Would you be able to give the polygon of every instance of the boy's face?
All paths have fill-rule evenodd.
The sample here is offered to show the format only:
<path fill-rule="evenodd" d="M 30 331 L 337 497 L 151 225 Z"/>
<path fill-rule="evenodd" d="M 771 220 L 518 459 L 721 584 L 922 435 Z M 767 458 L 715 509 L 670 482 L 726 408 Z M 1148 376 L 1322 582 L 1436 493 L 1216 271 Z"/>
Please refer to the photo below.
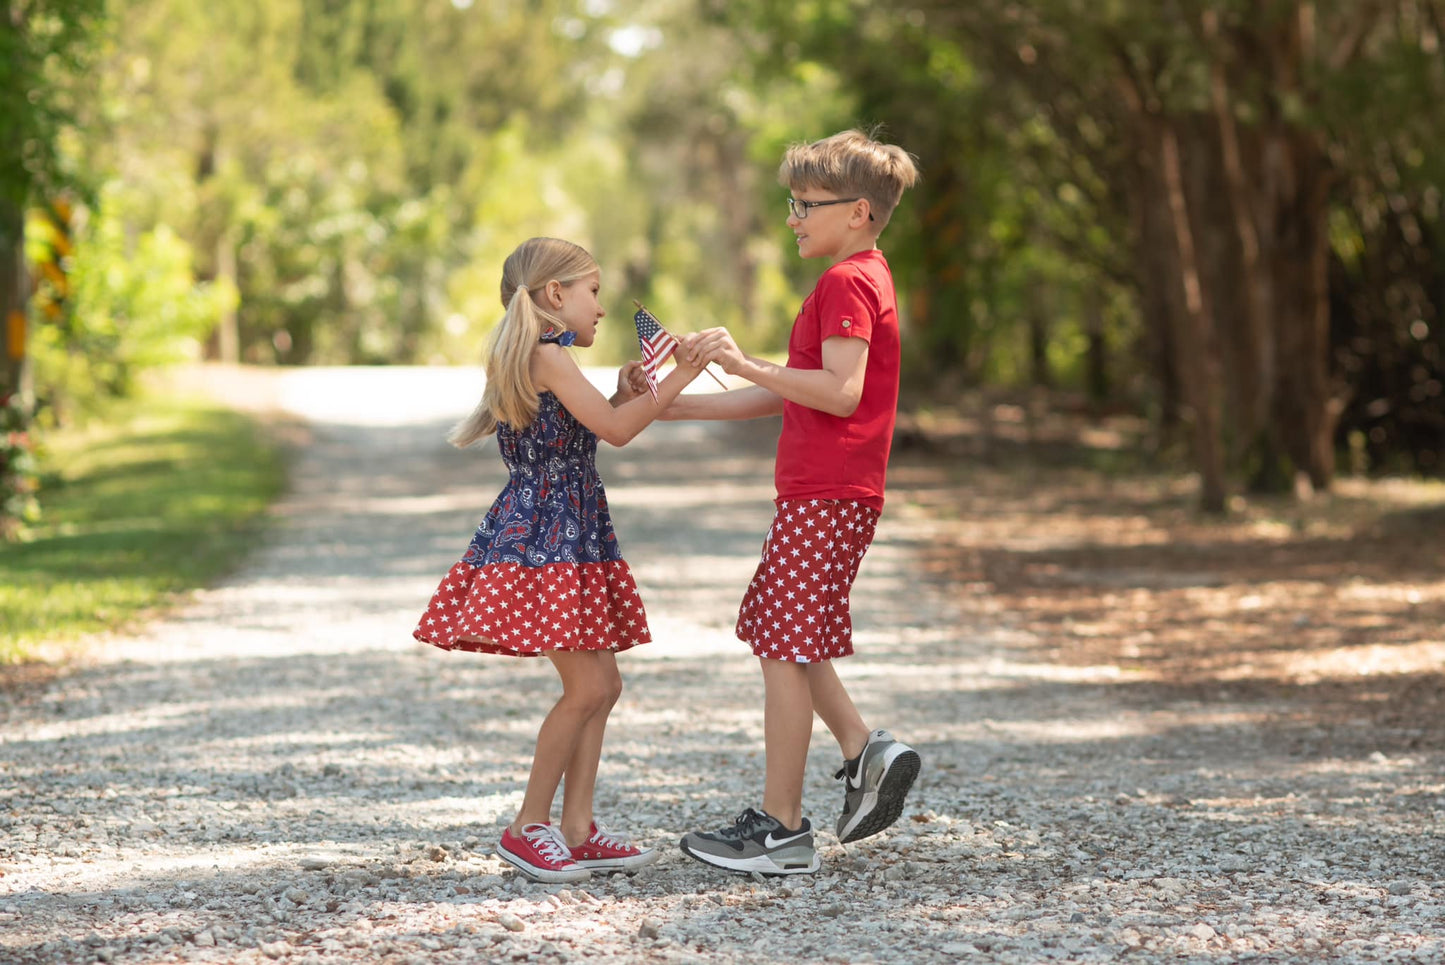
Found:
<path fill-rule="evenodd" d="M 793 188 L 791 195 L 787 224 L 795 232 L 800 258 L 835 257 L 856 245 L 858 229 L 867 222 L 866 203 L 856 198 L 846 198 L 825 189 L 805 188 Z"/>

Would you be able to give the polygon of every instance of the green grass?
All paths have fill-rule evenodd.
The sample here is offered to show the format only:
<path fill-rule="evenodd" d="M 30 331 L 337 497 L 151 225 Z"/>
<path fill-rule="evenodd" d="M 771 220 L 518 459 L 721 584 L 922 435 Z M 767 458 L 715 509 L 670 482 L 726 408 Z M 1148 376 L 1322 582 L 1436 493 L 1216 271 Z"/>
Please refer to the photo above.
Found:
<path fill-rule="evenodd" d="M 25 543 L 0 544 L 0 664 L 32 657 L 38 643 L 70 642 L 90 632 L 129 626 L 175 600 L 177 594 L 208 584 L 237 566 L 263 533 L 263 513 L 283 487 L 284 467 L 280 447 L 264 428 L 245 416 L 194 399 L 152 398 L 119 405 L 102 424 L 48 434 L 42 464 L 42 519 Z"/>

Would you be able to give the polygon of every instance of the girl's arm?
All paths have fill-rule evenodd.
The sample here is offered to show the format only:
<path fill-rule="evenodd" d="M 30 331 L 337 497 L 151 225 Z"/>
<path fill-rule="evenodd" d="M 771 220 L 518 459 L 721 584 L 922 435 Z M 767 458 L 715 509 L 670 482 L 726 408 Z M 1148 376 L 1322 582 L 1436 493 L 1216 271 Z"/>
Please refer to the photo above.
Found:
<path fill-rule="evenodd" d="M 649 394 L 644 394 L 616 406 L 588 381 L 568 351 L 559 345 L 545 344 L 537 346 L 531 362 L 531 374 L 537 391 L 552 391 L 572 415 L 605 442 L 618 447 L 624 446 L 654 420 L 701 371 L 701 366 L 692 366 L 682 359 L 659 385 L 659 398 L 655 404 Z"/>
<path fill-rule="evenodd" d="M 863 338 L 835 336 L 824 339 L 822 346 L 822 369 L 791 368 L 747 355 L 738 346 L 725 328 L 715 328 L 698 333 L 679 349 L 678 355 L 685 355 L 686 362 L 700 366 L 715 361 L 729 374 L 740 376 L 786 400 L 846 419 L 856 410 L 862 395 L 869 345 Z"/>
<path fill-rule="evenodd" d="M 748 420 L 782 413 L 783 398 L 770 390 L 754 385 L 718 393 L 692 394 L 677 397 L 659 417 L 665 420 Z"/>

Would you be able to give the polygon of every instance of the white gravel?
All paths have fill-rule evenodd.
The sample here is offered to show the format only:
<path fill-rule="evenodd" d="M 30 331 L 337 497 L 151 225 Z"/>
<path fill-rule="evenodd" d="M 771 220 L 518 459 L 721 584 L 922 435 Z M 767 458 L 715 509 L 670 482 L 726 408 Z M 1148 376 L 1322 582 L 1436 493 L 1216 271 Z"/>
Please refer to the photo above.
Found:
<path fill-rule="evenodd" d="M 895 497 L 854 593 L 859 655 L 839 664 L 870 724 L 888 727 L 920 749 L 925 767 L 899 827 L 846 849 L 824 832 L 821 874 L 773 881 L 716 874 L 674 849 L 682 831 L 720 824 L 757 799 L 762 771 L 759 673 L 729 628 L 770 514 L 770 425 L 659 425 L 602 466 L 624 550 L 636 570 L 658 642 L 621 657 L 627 689 L 611 723 L 598 789 L 600 817 L 666 853 L 652 869 L 564 888 L 519 881 L 491 852 L 496 835 L 518 806 L 537 726 L 557 688 L 547 662 L 436 652 L 409 639 L 414 620 L 501 484 L 496 452 L 457 454 L 441 440 L 446 424 L 471 403 L 474 372 L 387 369 L 207 374 L 207 382 L 310 420 L 312 441 L 295 456 L 295 491 L 279 506 L 273 540 L 242 572 L 134 638 L 98 641 L 91 657 L 42 691 L 0 697 L 0 962 L 839 962 L 1445 962 L 1444 768 L 1439 754 L 1359 753 L 1360 739 L 1336 746 L 1330 730 L 1293 721 L 1284 697 L 1191 694 L 1130 685 L 1114 667 L 1066 668 L 1032 662 L 1007 618 L 931 582 L 913 567 L 911 550 L 933 527 Z M 837 751 L 820 725 L 809 770 L 806 806 L 817 827 L 830 829 L 842 797 L 831 778 Z"/>

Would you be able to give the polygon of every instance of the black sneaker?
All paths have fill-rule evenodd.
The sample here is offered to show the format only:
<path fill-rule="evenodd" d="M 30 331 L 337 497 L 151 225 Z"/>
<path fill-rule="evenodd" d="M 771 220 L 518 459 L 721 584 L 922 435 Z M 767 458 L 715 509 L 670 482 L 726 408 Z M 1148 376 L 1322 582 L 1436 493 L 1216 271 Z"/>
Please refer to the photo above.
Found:
<path fill-rule="evenodd" d="M 811 874 L 819 870 L 821 863 L 815 849 L 810 822 L 804 818 L 799 829 L 789 830 L 769 814 L 749 808 L 740 814 L 733 825 L 709 832 L 694 832 L 684 835 L 680 842 L 681 851 L 706 864 L 741 873 L 758 872 L 765 875 Z"/>
<path fill-rule="evenodd" d="M 921 768 L 921 759 L 917 752 L 907 745 L 894 739 L 888 731 L 878 730 L 872 733 L 859 756 L 846 762 L 834 777 L 845 782 L 845 800 L 843 810 L 836 824 L 836 833 L 841 843 L 848 843 L 879 833 L 893 824 L 902 812 L 906 796 Z"/>

